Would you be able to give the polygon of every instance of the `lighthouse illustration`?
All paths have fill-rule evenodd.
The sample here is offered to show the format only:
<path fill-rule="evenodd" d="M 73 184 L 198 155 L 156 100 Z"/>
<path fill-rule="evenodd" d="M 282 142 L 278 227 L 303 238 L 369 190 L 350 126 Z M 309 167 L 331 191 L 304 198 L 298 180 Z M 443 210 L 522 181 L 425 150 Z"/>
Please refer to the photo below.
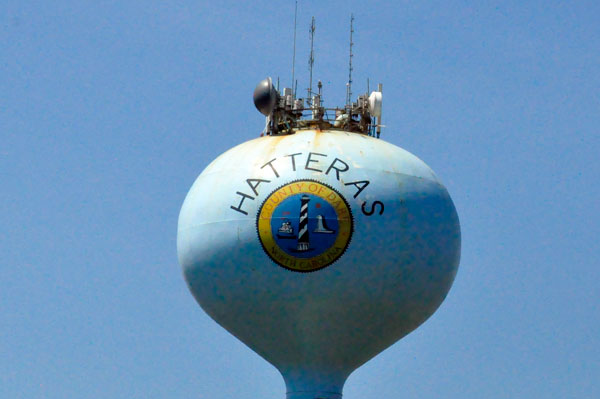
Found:
<path fill-rule="evenodd" d="M 313 232 L 316 233 L 331 234 L 335 233 L 335 231 L 328 228 L 325 222 L 325 218 L 321 215 L 317 215 L 317 226 Z"/>
<path fill-rule="evenodd" d="M 307 195 L 303 195 L 301 198 L 301 204 L 299 222 L 298 240 L 297 247 L 297 251 L 301 252 L 308 251 L 310 247 L 309 246 L 308 218 L 308 202 L 310 201 L 310 197 Z"/>

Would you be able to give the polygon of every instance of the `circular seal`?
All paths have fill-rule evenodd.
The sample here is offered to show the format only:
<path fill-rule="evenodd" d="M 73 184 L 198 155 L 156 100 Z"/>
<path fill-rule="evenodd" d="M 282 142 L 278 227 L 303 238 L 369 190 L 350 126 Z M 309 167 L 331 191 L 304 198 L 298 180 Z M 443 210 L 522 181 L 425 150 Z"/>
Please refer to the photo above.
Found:
<path fill-rule="evenodd" d="M 259 208 L 257 219 L 257 227 L 259 238 L 264 250 L 274 262 L 287 269 L 299 272 L 312 272 L 323 268 L 335 262 L 345 251 L 351 239 L 353 228 L 353 220 L 350 208 L 344 197 L 332 187 L 314 180 L 297 180 L 282 186 L 271 193 Z"/>

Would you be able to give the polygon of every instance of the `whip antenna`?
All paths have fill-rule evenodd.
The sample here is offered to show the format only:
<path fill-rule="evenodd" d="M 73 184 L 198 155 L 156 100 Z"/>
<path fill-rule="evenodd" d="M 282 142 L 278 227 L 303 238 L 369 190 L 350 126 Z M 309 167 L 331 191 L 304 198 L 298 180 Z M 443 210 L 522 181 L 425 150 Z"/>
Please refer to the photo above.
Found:
<path fill-rule="evenodd" d="M 294 31 L 293 48 L 293 52 L 292 73 L 292 87 L 293 87 L 295 79 L 295 65 L 296 45 L 296 37 L 297 17 L 297 4 L 298 4 L 297 0 L 296 0 L 295 5 L 294 26 Z M 294 95 L 295 97 L 295 92 Z"/>
<path fill-rule="evenodd" d="M 311 25 L 309 32 L 310 34 L 311 47 L 309 59 L 309 73 L 310 71 L 309 78 L 308 98 L 310 102 L 310 100 L 312 95 L 312 80 L 314 60 L 314 43 L 315 23 L 315 19 L 313 15 Z"/>
<path fill-rule="evenodd" d="M 348 106 L 349 106 L 351 102 L 352 90 L 351 85 L 352 87 L 352 73 L 353 69 L 352 65 L 353 51 L 352 53 L 353 47 L 353 35 L 354 31 L 353 26 L 354 17 L 351 13 L 350 34 L 349 57 L 349 77 L 347 87 L 347 97 L 346 102 Z"/>

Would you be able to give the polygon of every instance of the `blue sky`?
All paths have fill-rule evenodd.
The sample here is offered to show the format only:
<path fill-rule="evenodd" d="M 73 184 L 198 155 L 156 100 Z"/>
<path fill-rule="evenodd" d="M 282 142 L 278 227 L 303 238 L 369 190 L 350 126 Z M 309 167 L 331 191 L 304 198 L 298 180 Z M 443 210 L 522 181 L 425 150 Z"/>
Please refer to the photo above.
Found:
<path fill-rule="evenodd" d="M 291 81 L 293 2 L 172 1 L 28 2 L 5 0 L 0 8 L 0 398 L 284 398 L 285 386 L 277 371 L 205 315 L 188 292 L 177 263 L 175 239 L 178 211 L 194 179 L 213 158 L 232 146 L 258 136 L 265 122 L 250 100 L 256 83 L 267 76 L 280 77 L 283 86 Z M 450 294 L 436 314 L 424 325 L 356 371 L 345 384 L 345 399 L 392 397 L 415 398 L 600 398 L 599 188 L 600 164 L 600 6 L 594 1 L 423 2 L 299 1 L 297 70 L 300 90 L 307 86 L 308 30 L 311 15 L 317 17 L 315 79 L 322 79 L 327 107 L 344 102 L 350 13 L 355 13 L 354 93 L 366 91 L 366 81 L 383 83 L 385 139 L 419 156 L 433 168 L 451 193 L 461 220 L 463 243 L 461 266 Z"/>

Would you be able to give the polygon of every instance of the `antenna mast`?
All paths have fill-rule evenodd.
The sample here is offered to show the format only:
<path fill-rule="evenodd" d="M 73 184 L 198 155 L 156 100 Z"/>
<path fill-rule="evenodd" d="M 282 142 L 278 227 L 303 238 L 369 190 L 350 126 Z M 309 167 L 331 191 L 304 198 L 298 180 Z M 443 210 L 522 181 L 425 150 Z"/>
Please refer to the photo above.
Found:
<path fill-rule="evenodd" d="M 315 23 L 315 19 L 313 15 L 311 25 L 309 32 L 310 34 L 311 47 L 309 59 L 309 69 L 310 73 L 309 78 L 308 99 L 310 101 L 312 94 L 312 80 L 314 60 L 314 43 Z"/>
<path fill-rule="evenodd" d="M 294 26 L 294 33 L 293 48 L 293 52 L 292 73 L 292 83 L 291 81 L 292 86 L 290 87 L 294 87 L 295 75 L 295 65 L 296 45 L 296 37 L 297 17 L 297 0 L 296 0 L 295 5 Z M 294 96 L 295 98 L 295 92 L 294 94 L 293 92 Z"/>
<path fill-rule="evenodd" d="M 348 106 L 349 106 L 351 102 L 352 90 L 351 85 L 352 87 L 352 73 L 353 69 L 352 65 L 353 51 L 352 53 L 353 45 L 353 35 L 354 31 L 353 26 L 354 17 L 351 13 L 350 34 L 349 57 L 349 77 L 347 87 L 347 97 L 346 102 Z"/>

